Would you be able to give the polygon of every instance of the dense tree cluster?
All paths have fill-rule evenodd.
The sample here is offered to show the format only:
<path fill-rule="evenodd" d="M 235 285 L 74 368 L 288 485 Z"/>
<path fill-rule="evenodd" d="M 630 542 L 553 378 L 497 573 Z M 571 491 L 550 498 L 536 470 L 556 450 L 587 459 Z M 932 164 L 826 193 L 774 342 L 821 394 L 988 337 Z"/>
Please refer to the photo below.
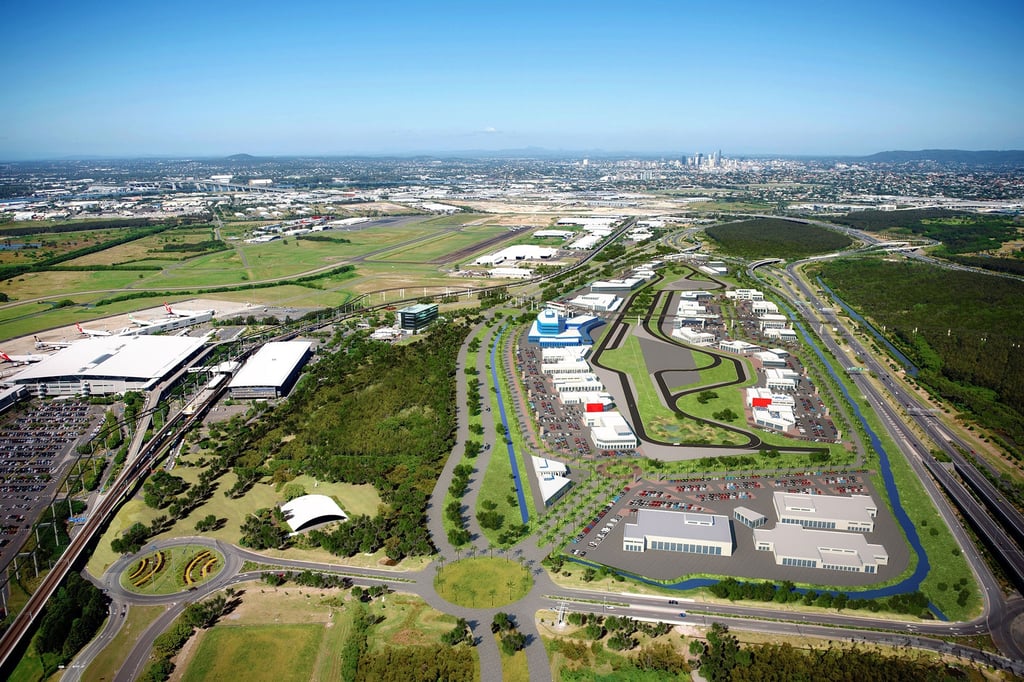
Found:
<path fill-rule="evenodd" d="M 817 254 L 833 252 L 847 248 L 853 241 L 845 235 L 825 228 L 800 222 L 773 218 L 760 218 L 712 226 L 706 229 L 706 234 L 718 243 L 723 250 L 729 254 L 751 259 L 771 257 L 794 260 Z"/>
<path fill-rule="evenodd" d="M 433 646 L 401 647 L 387 647 L 382 650 L 365 653 L 360 659 L 356 675 L 353 679 L 359 682 L 408 682 L 412 680 L 444 680 L 450 682 L 471 682 L 476 679 L 476 663 L 471 649 L 463 646 L 450 646 L 442 644 Z"/>
<path fill-rule="evenodd" d="M 70 573 L 62 586 L 47 604 L 35 642 L 36 650 L 42 654 L 55 654 L 60 664 L 67 662 L 91 639 L 107 617 L 109 600 L 99 589 L 76 573 Z"/>
<path fill-rule="evenodd" d="M 1024 452 L 1024 356 L 1018 351 L 1024 341 L 1024 283 L 970 272 L 952 271 L 923 264 L 854 259 L 821 264 L 821 279 L 841 298 L 864 315 L 919 367 L 918 380 L 1005 438 L 1010 452 Z"/>
<path fill-rule="evenodd" d="M 372 341 L 361 335 L 347 336 L 340 351 L 326 356 L 312 366 L 286 403 L 282 403 L 249 428 L 236 430 L 222 448 L 238 471 L 238 467 L 258 467 L 276 482 L 286 482 L 303 473 L 325 480 L 373 484 L 386 504 L 376 518 L 353 517 L 340 531 L 311 533 L 309 537 L 333 553 L 349 556 L 357 552 L 384 549 L 393 560 L 409 555 L 424 555 L 433 552 L 425 526 L 425 507 L 444 461 L 454 444 L 455 409 L 453 403 L 456 356 L 468 330 L 464 325 L 438 325 L 417 343 L 396 346 Z"/>
<path fill-rule="evenodd" d="M 964 671 L 925 657 L 912 658 L 888 656 L 876 651 L 828 646 L 822 649 L 799 650 L 787 643 L 777 644 L 772 643 L 742 647 L 724 625 L 714 623 L 707 636 L 707 645 L 700 656 L 700 675 L 710 682 L 761 682 L 766 679 L 777 680 L 862 680 L 866 682 L 911 682 L 968 679 Z"/>
<path fill-rule="evenodd" d="M 167 506 L 173 498 L 187 487 L 186 482 L 180 477 L 172 475 L 163 469 L 159 469 L 150 476 L 143 486 L 145 505 L 155 509 L 161 509 Z"/>
<path fill-rule="evenodd" d="M 963 213 L 940 209 L 918 209 L 899 211 L 859 211 L 832 220 L 839 223 L 870 232 L 886 232 L 896 238 L 903 236 L 918 236 L 942 242 L 938 255 L 963 254 L 999 249 L 1003 243 L 1016 238 L 1019 221 L 1011 216 L 1004 216 Z"/>
<path fill-rule="evenodd" d="M 254 549 L 282 549 L 289 544 L 289 533 L 283 513 L 280 508 L 262 508 L 254 514 L 249 514 L 242 523 L 240 545 Z"/>
<path fill-rule="evenodd" d="M 492 620 L 491 627 L 491 632 L 495 634 L 498 638 L 500 647 L 503 653 L 510 656 L 526 647 L 526 637 L 518 630 L 513 616 L 504 612 L 497 612 Z"/>

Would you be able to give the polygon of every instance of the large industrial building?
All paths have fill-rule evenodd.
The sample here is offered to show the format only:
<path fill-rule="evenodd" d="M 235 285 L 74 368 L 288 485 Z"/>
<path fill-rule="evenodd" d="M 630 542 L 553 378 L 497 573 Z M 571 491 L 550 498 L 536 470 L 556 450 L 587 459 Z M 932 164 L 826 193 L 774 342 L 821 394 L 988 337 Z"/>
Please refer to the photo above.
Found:
<path fill-rule="evenodd" d="M 797 525 L 807 528 L 856 532 L 873 532 L 878 508 L 872 497 L 865 495 L 842 496 L 826 495 L 816 495 L 775 491 L 773 498 L 773 504 L 780 524 Z"/>
<path fill-rule="evenodd" d="M 228 385 L 232 398 L 245 399 L 272 399 L 286 395 L 298 377 L 301 369 L 311 353 L 311 343 L 303 341 L 290 341 L 267 343 L 249 359 Z"/>
<path fill-rule="evenodd" d="M 6 380 L 10 384 L 24 386 L 36 396 L 104 395 L 149 390 L 191 358 L 203 347 L 206 339 L 184 336 L 105 336 L 86 339 L 74 343 Z"/>
<path fill-rule="evenodd" d="M 888 555 L 884 546 L 868 543 L 863 534 L 836 531 L 810 530 L 804 527 L 779 523 L 774 529 L 753 529 L 755 548 L 762 551 L 772 551 L 777 565 L 875 574 L 879 566 L 888 565 Z"/>
<path fill-rule="evenodd" d="M 643 552 L 647 550 L 656 550 L 718 556 L 732 556 L 734 542 L 730 520 L 727 516 L 651 509 L 639 509 L 634 521 L 627 521 L 624 526 L 623 551 L 632 552 Z"/>

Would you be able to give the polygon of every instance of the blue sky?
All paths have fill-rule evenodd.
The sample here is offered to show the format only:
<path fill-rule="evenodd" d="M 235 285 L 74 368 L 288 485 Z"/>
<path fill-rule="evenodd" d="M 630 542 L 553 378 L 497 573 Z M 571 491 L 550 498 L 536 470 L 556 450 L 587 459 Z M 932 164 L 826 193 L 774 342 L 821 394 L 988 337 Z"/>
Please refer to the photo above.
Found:
<path fill-rule="evenodd" d="M 722 151 L 727 154 L 865 154 L 888 149 L 952 148 L 989 149 L 1024 148 L 1024 53 L 1019 44 L 1024 8 L 1020 1 L 959 3 L 879 2 L 598 2 L 345 2 L 107 2 L 58 0 L 44 3 L 9 3 L 4 11 L 5 41 L 0 67 L 0 160 L 70 156 L 407 153 L 444 150 L 546 149 L 663 152 Z"/>

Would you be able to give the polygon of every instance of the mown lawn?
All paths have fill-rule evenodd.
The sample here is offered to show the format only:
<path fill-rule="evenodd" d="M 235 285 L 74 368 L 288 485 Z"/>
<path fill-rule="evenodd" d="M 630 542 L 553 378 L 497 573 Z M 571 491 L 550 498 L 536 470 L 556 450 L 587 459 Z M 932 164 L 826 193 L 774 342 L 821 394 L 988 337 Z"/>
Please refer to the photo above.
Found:
<path fill-rule="evenodd" d="M 247 626 L 243 627 L 219 626 L 205 632 L 199 642 L 197 651 L 182 678 L 183 682 L 236 679 L 244 669 L 244 679 L 250 682 L 306 682 L 310 679 L 325 630 L 321 625 L 290 624 L 286 625 Z"/>
<path fill-rule="evenodd" d="M 507 555 L 503 558 L 477 557 L 466 558 L 446 563 L 437 573 L 434 583 L 439 594 L 452 603 L 470 608 L 490 608 L 503 606 L 519 599 L 527 594 L 533 583 L 528 571 L 517 562 L 509 559 Z"/>

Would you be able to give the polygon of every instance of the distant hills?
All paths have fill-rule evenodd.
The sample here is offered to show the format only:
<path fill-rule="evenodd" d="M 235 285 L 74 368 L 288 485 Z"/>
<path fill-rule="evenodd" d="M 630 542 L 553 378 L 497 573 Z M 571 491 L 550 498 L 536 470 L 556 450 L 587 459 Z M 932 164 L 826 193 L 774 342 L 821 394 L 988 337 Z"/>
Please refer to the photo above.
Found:
<path fill-rule="evenodd" d="M 943 149 L 933 149 L 931 150 L 905 151 L 904 150 L 886 151 L 859 158 L 862 162 L 894 163 L 919 162 L 928 161 L 941 163 L 976 165 L 1011 166 L 1024 166 L 1024 150 L 992 150 L 974 151 Z"/>

